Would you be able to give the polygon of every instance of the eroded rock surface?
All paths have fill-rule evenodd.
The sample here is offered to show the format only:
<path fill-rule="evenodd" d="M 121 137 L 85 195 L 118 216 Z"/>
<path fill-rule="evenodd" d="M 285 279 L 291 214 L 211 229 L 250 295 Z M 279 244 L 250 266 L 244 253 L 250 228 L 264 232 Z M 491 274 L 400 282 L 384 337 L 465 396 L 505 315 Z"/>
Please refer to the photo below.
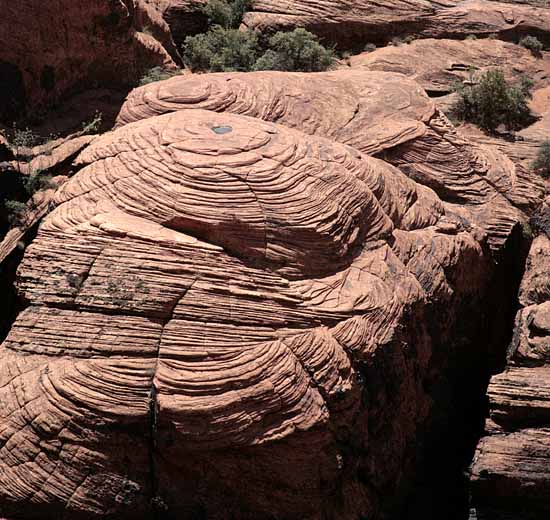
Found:
<path fill-rule="evenodd" d="M 262 32 L 303 27 L 345 47 L 354 47 L 363 42 L 386 42 L 402 34 L 416 34 L 430 38 L 463 38 L 471 34 L 481 35 L 498 34 L 502 36 L 513 36 L 532 33 L 541 34 L 547 39 L 550 32 L 550 16 L 548 6 L 538 7 L 520 2 L 499 2 L 488 0 L 445 0 L 441 1 L 423 0 L 386 0 L 379 2 L 368 0 L 351 1 L 343 0 L 325 0 L 321 1 L 303 0 L 296 1 L 256 0 L 244 19 L 244 25 Z"/>
<path fill-rule="evenodd" d="M 24 109 L 56 101 L 63 95 L 95 85 L 127 86 L 135 83 L 147 69 L 157 65 L 173 66 L 176 53 L 167 26 L 160 15 L 149 6 L 132 0 L 94 0 L 83 2 L 59 0 L 45 2 L 38 0 L 22 0 L 17 2 L 2 1 L 0 23 L 0 71 L 2 78 L 2 90 L 0 94 L 0 118 L 9 121 L 21 115 Z"/>
<path fill-rule="evenodd" d="M 77 160 L 82 169 L 55 194 L 56 209 L 44 220 L 18 271 L 18 288 L 26 303 L 0 351 L 0 511 L 22 518 L 147 517 L 163 509 L 181 518 L 253 518 L 386 517 L 402 500 L 416 468 L 421 432 L 431 417 L 451 359 L 466 363 L 490 346 L 477 344 L 486 326 L 484 309 L 495 267 L 491 250 L 498 253 L 523 216 L 508 202 L 515 190 L 531 205 L 533 188 L 523 192 L 511 165 L 460 138 L 417 85 L 397 75 L 342 74 L 312 74 L 213 75 L 167 81 L 135 92 L 121 115 L 120 128 L 93 141 Z M 423 143 L 441 147 L 440 175 L 450 175 L 446 192 L 427 163 Z M 449 193 L 463 193 L 465 208 L 459 208 Z M 415 181 L 410 178 L 424 179 L 446 197 Z M 363 152 L 387 156 L 393 165 Z"/>
<path fill-rule="evenodd" d="M 211 74 L 202 76 L 178 77 L 134 90 L 121 110 L 117 126 L 167 112 L 197 108 L 243 114 L 301 129 L 306 133 L 327 137 L 354 147 L 362 152 L 382 158 L 396 166 L 414 180 L 433 189 L 441 198 L 453 205 L 453 210 L 488 230 L 490 243 L 497 248 L 503 244 L 521 214 L 509 202 L 522 209 L 534 208 L 542 202 L 543 185 L 523 167 L 514 163 L 498 151 L 472 143 L 459 134 L 418 85 L 399 74 L 343 70 L 335 72 L 307 75 L 296 73 Z"/>
<path fill-rule="evenodd" d="M 550 443 L 550 239 L 544 234 L 536 238 L 532 245 L 520 293 L 521 308 L 517 314 L 514 338 L 509 351 L 508 367 L 501 373 L 493 377 L 488 390 L 490 413 L 486 426 L 486 435 L 479 444 L 472 469 L 472 488 L 479 519 L 517 518 L 522 520 L 543 518 L 550 513 Z"/>

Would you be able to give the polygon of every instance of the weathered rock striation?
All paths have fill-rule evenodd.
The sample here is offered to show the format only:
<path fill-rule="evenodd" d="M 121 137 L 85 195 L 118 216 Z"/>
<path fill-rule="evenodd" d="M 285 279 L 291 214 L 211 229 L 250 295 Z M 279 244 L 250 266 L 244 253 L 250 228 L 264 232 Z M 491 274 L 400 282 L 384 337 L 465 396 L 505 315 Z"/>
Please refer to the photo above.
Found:
<path fill-rule="evenodd" d="M 501 373 L 492 378 L 488 391 L 490 415 L 486 425 L 486 434 L 479 444 L 472 468 L 472 488 L 479 519 L 517 518 L 521 520 L 545 517 L 550 511 L 550 353 L 550 241 L 547 235 L 541 234 L 533 242 L 520 292 L 520 309 L 517 314 L 513 341 L 508 352 L 508 367 Z"/>
<path fill-rule="evenodd" d="M 464 363 L 488 353 L 489 343 L 479 346 L 487 316 L 483 305 L 490 293 L 495 271 L 494 262 L 523 217 L 509 200 L 522 200 L 525 208 L 537 203 L 537 189 L 522 182 L 512 164 L 461 138 L 416 84 L 399 76 L 351 72 L 339 74 L 295 74 L 215 75 L 174 79 L 135 91 L 121 114 L 119 128 L 93 141 L 76 162 L 82 169 L 56 192 L 54 209 L 41 225 L 18 270 L 18 288 L 25 304 L 0 349 L 0 511 L 21 518 L 146 518 L 165 510 L 181 518 L 254 518 L 385 517 L 399 506 L 417 468 L 422 433 L 438 407 L 438 389 L 454 360 Z"/>
<path fill-rule="evenodd" d="M 418 85 L 399 74 L 343 70 L 312 75 L 293 73 L 211 74 L 204 76 L 178 77 L 134 90 L 121 110 L 116 126 L 168 112 L 197 108 L 243 114 L 301 129 L 306 133 L 327 137 L 351 146 L 364 153 L 382 158 L 399 168 L 414 180 L 431 188 L 460 215 L 467 206 L 467 217 L 488 231 L 490 243 L 496 248 L 501 247 L 521 215 L 509 202 L 522 209 L 534 208 L 541 203 L 544 192 L 542 183 L 533 178 L 525 168 L 515 164 L 499 152 L 473 143 L 461 136 L 438 110 Z"/>
<path fill-rule="evenodd" d="M 173 66 L 177 54 L 166 24 L 160 14 L 144 3 L 131 0 L 94 0 L 83 2 L 59 0 L 45 2 L 38 0 L 21 0 L 17 2 L 1 2 L 0 33 L 0 74 L 2 78 L 2 88 L 0 94 L 0 119 L 9 121 L 22 115 L 23 110 L 51 103 L 72 92 L 95 85 L 122 86 L 127 87 L 135 83 L 147 69 L 157 65 Z"/>
<path fill-rule="evenodd" d="M 550 32 L 550 11 L 547 4 L 540 6 L 526 5 L 522 2 L 498 2 L 490 0 L 445 0 L 441 1 L 425 0 L 386 0 L 380 3 L 369 0 L 350 1 L 344 0 L 325 0 L 321 1 L 303 0 L 294 1 L 268 0 L 255 0 L 250 11 L 246 15 L 243 22 L 245 26 L 261 32 L 292 29 L 296 27 L 304 27 L 327 40 L 345 47 L 352 47 L 369 42 L 387 42 L 393 37 L 406 34 L 413 34 L 428 38 L 464 38 L 471 34 L 485 36 L 497 34 L 505 38 L 528 34 L 536 34 L 548 41 Z"/>

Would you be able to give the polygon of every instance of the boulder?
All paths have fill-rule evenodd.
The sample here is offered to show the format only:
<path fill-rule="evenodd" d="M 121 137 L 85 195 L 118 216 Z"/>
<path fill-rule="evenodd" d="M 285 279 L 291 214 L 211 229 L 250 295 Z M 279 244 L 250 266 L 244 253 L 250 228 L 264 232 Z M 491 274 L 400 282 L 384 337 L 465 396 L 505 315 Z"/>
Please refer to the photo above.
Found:
<path fill-rule="evenodd" d="M 16 518 L 146 518 L 162 513 L 181 518 L 387 518 L 402 502 L 417 471 L 424 431 L 442 402 L 440 392 L 456 362 L 468 368 L 468 386 L 478 380 L 477 356 L 485 356 L 491 340 L 483 335 L 495 264 L 471 190 L 465 209 L 444 200 L 388 162 L 361 151 L 384 152 L 406 166 L 414 162 L 393 151 L 441 131 L 464 153 L 479 154 L 471 144 L 460 140 L 418 86 L 400 76 L 359 74 L 261 74 L 249 76 L 217 75 L 196 77 L 189 83 L 168 81 L 132 95 L 128 107 L 152 91 L 153 114 L 141 105 L 137 117 L 109 133 L 94 140 L 75 161 L 79 171 L 53 195 L 55 208 L 43 221 L 18 270 L 17 287 L 25 303 L 0 349 L 0 511 Z M 495 188 L 490 194 L 477 192 L 479 208 L 485 204 L 504 221 L 502 232 L 512 236 L 522 215 Z M 485 182 L 470 165 L 449 189 L 468 193 L 469 178 Z M 178 96 L 166 100 L 155 88 L 167 89 Z M 158 110 L 159 98 L 171 108 Z M 503 251 L 492 238 L 494 252 Z"/>

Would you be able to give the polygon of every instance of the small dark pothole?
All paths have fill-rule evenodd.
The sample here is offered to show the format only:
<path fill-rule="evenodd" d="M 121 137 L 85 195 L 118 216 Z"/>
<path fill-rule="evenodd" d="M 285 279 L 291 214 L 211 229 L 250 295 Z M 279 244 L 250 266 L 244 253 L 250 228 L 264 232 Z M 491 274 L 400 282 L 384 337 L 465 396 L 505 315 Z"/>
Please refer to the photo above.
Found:
<path fill-rule="evenodd" d="M 232 127 L 228 126 L 213 126 L 212 129 L 216 134 L 221 134 L 219 135 L 226 134 L 232 132 Z"/>

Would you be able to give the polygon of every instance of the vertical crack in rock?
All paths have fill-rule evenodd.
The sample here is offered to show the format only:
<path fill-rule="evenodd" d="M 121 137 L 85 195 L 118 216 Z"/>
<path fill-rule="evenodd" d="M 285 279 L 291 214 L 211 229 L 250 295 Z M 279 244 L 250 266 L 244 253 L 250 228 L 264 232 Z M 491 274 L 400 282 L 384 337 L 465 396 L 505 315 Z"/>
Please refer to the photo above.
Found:
<path fill-rule="evenodd" d="M 181 296 L 175 299 L 162 325 L 157 347 L 155 362 L 152 373 L 149 396 L 149 470 L 151 486 L 151 511 L 155 520 L 161 520 L 168 509 L 162 497 L 162 491 L 159 487 L 159 478 L 156 458 L 156 454 L 158 450 L 158 430 L 159 416 L 158 391 L 155 384 L 155 379 L 157 372 L 159 363 L 162 340 L 165 328 L 172 321 L 176 309 L 192 288 L 199 279 L 197 276 L 189 285 Z"/>

